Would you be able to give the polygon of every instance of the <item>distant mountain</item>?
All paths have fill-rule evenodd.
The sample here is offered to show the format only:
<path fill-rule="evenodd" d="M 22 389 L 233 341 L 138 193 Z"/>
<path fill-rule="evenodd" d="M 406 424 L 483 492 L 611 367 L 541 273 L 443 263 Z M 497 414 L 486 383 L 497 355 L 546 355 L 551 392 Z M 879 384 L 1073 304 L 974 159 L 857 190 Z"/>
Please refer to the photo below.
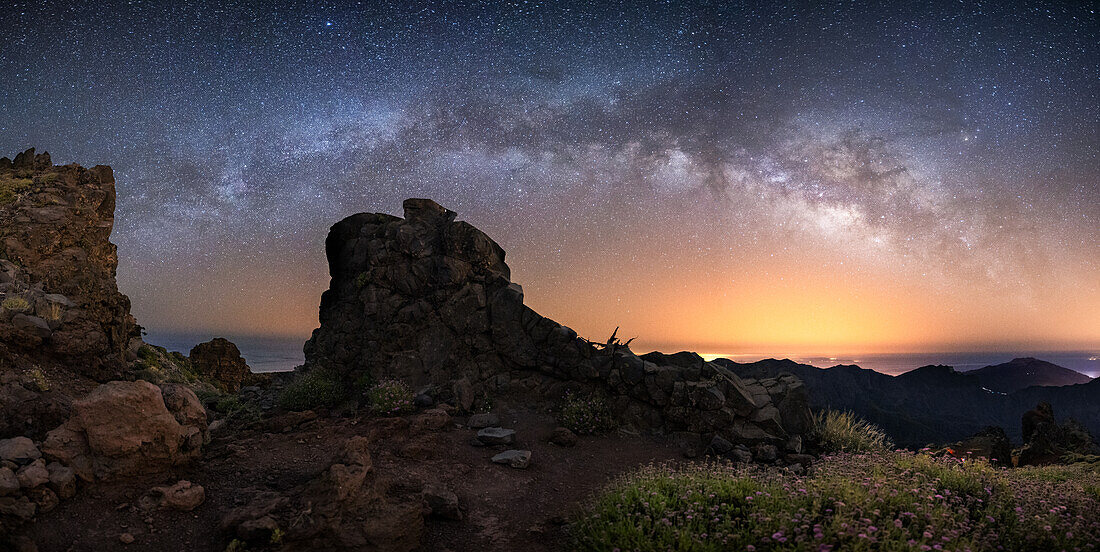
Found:
<path fill-rule="evenodd" d="M 850 410 L 881 427 L 900 445 L 914 448 L 932 443 L 945 443 L 964 439 L 991 425 L 1002 427 L 1014 442 L 1022 442 L 1021 416 L 1042 401 L 1050 402 L 1059 418 L 1072 417 L 1083 423 L 1094 435 L 1100 435 L 1100 379 L 1059 387 L 1033 386 L 1007 393 L 989 389 L 986 383 L 972 372 L 959 373 L 949 366 L 926 366 L 895 377 L 852 365 L 840 365 L 824 369 L 787 360 L 770 359 L 744 364 L 717 358 L 714 363 L 724 366 L 744 377 L 773 377 L 786 372 L 798 376 L 807 386 L 812 407 Z"/>
<path fill-rule="evenodd" d="M 1078 372 L 1035 358 L 1017 358 L 1005 363 L 989 366 L 976 370 L 966 372 L 967 375 L 976 377 L 980 380 L 983 387 L 998 392 L 1009 393 L 1033 386 L 1063 386 L 1089 383 L 1092 378 Z"/>

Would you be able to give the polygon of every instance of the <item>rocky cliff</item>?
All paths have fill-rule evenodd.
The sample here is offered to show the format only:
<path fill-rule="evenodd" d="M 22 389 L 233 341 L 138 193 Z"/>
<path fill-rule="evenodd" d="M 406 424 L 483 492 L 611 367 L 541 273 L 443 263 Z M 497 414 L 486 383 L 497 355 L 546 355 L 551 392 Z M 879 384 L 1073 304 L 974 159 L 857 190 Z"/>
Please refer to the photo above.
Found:
<path fill-rule="evenodd" d="M 117 377 L 125 364 L 125 351 L 130 339 L 139 335 L 139 329 L 130 313 L 130 300 L 118 291 L 115 278 L 117 259 L 116 247 L 109 240 L 114 220 L 115 196 L 112 168 L 102 165 L 87 169 L 77 165 L 53 166 L 48 153 L 36 154 L 32 148 L 16 156 L 14 160 L 0 159 L 0 336 L 0 368 L 59 362 L 74 372 L 102 381 Z"/>
<path fill-rule="evenodd" d="M 355 214 L 333 225 L 325 244 L 332 282 L 321 298 L 319 327 L 305 346 L 307 369 L 329 369 L 350 383 L 365 373 L 376 379 L 396 377 L 468 409 L 477 396 L 524 391 L 535 397 L 557 397 L 567 390 L 603 392 L 610 398 L 614 415 L 633 427 L 677 434 L 703 447 L 717 437 L 737 443 L 789 444 L 795 449 L 811 418 L 802 384 L 795 376 L 744 380 L 729 370 L 690 353 L 639 357 L 617 339 L 595 344 L 524 305 L 522 288 L 511 280 L 503 248 L 470 224 L 455 220 L 456 214 L 425 198 L 404 201 L 404 219 L 384 214 Z"/>

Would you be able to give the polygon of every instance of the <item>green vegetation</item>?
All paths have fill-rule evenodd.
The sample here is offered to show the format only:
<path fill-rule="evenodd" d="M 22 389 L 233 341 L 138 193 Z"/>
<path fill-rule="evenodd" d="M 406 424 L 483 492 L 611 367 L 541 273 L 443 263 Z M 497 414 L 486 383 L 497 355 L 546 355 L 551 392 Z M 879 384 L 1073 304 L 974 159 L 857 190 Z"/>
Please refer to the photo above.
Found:
<path fill-rule="evenodd" d="M 14 202 L 19 195 L 31 189 L 33 183 L 33 179 L 27 178 L 0 177 L 0 206 L 6 205 Z"/>
<path fill-rule="evenodd" d="M 224 415 L 227 425 L 244 426 L 260 421 L 262 418 L 263 414 L 259 406 L 251 402 L 241 401 L 237 395 L 226 395 L 215 402 L 214 406 L 214 410 Z"/>
<path fill-rule="evenodd" d="M 50 384 L 48 379 L 44 373 L 40 368 L 35 367 L 27 372 L 30 382 L 36 387 L 39 392 L 47 392 L 50 388 Z"/>
<path fill-rule="evenodd" d="M 31 308 L 30 304 L 24 297 L 11 297 L 4 300 L 0 305 L 5 309 L 15 312 L 23 313 L 28 312 Z"/>
<path fill-rule="evenodd" d="M 280 405 L 287 410 L 299 411 L 325 407 L 332 407 L 344 398 L 343 386 L 337 376 L 324 368 L 315 368 L 298 375 L 296 379 L 281 392 L 279 399 Z"/>
<path fill-rule="evenodd" d="M 388 379 L 380 382 L 369 389 L 366 395 L 371 411 L 378 414 L 397 414 L 413 410 L 413 392 L 404 382 L 393 379 Z"/>
<path fill-rule="evenodd" d="M 891 449 L 894 445 L 887 435 L 878 427 L 865 421 L 850 412 L 843 412 L 831 410 L 825 410 L 817 413 L 814 417 L 814 427 L 811 436 L 825 452 L 850 452 L 857 453 L 878 451 Z"/>
<path fill-rule="evenodd" d="M 355 281 L 357 288 L 361 289 L 365 287 L 369 284 L 370 280 L 370 276 L 368 272 L 360 272 L 357 276 Z"/>
<path fill-rule="evenodd" d="M 886 451 L 862 454 L 841 453 L 823 458 L 810 476 L 797 476 L 785 470 L 717 463 L 651 465 L 615 481 L 591 503 L 588 511 L 571 528 L 577 550 L 697 551 L 742 550 L 758 551 L 831 550 L 1096 550 L 1100 539 L 1100 497 L 1092 490 L 1100 486 L 1100 471 L 1088 465 L 1013 470 L 995 468 L 983 461 L 936 458 L 923 454 Z M 1048 472 L 1067 472 L 1073 476 L 1053 483 Z"/>
<path fill-rule="evenodd" d="M 605 433 L 614 429 L 615 425 L 608 405 L 605 399 L 597 395 L 581 396 L 566 392 L 558 418 L 558 423 L 579 435 L 585 435 Z"/>

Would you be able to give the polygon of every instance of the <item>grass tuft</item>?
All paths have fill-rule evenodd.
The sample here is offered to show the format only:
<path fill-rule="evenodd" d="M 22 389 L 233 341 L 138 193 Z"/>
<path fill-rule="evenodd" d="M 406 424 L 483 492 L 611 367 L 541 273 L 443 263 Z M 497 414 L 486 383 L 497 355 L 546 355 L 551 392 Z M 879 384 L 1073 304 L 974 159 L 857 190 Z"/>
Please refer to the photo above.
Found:
<path fill-rule="evenodd" d="M 825 452 L 843 452 L 860 453 L 889 450 L 893 447 L 893 443 L 885 433 L 878 427 L 860 418 L 851 412 L 844 411 L 826 410 L 817 413 L 814 417 L 814 425 L 812 433 L 812 437 Z"/>

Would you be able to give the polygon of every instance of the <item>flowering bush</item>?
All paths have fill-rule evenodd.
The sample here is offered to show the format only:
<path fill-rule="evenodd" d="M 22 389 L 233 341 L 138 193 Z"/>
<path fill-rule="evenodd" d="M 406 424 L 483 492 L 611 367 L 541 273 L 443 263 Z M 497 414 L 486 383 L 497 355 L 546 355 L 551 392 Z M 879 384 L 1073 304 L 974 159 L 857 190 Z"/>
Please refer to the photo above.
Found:
<path fill-rule="evenodd" d="M 559 415 L 558 423 L 579 435 L 586 434 L 597 434 L 607 432 L 614 428 L 613 419 L 606 401 L 601 397 L 594 395 L 583 397 L 570 393 L 566 393 Z"/>
<path fill-rule="evenodd" d="M 890 450 L 893 446 L 891 441 L 881 429 L 849 412 L 828 410 L 819 412 L 814 417 L 814 425 L 811 437 L 827 452 L 848 452 L 857 453 Z"/>
<path fill-rule="evenodd" d="M 343 399 L 345 393 L 338 377 L 328 370 L 321 368 L 314 369 L 298 374 L 295 380 L 284 389 L 280 395 L 279 400 L 281 406 L 288 410 L 300 411 L 333 406 Z"/>
<path fill-rule="evenodd" d="M 412 410 L 414 396 L 412 391 L 403 381 L 388 379 L 380 382 L 371 387 L 366 394 L 372 411 L 381 414 L 396 414 Z"/>
<path fill-rule="evenodd" d="M 590 511 L 572 526 L 577 548 L 584 550 L 695 551 L 743 550 L 758 551 L 909 550 L 919 551 L 1068 550 L 1097 550 L 1100 545 L 1100 497 L 1089 490 L 1100 484 L 1100 470 L 1087 466 L 1011 470 L 991 468 L 987 463 L 900 452 L 878 452 L 858 455 L 843 453 L 824 458 L 812 475 L 802 477 L 778 470 L 718 463 L 651 465 L 615 481 L 592 503 Z"/>

